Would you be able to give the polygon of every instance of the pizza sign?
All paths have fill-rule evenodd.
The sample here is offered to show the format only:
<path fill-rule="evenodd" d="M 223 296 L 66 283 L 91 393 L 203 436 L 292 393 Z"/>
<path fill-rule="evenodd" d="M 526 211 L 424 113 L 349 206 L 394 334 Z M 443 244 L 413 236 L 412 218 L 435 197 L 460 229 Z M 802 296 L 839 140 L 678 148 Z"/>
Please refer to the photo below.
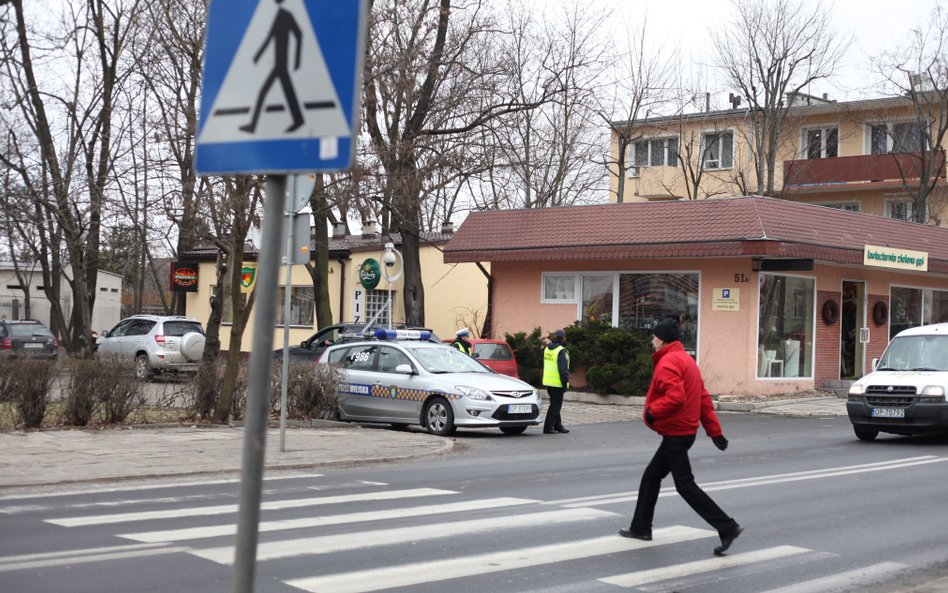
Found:
<path fill-rule="evenodd" d="M 171 287 L 173 292 L 196 292 L 198 283 L 198 274 L 197 265 L 189 262 L 173 262 L 171 272 Z"/>

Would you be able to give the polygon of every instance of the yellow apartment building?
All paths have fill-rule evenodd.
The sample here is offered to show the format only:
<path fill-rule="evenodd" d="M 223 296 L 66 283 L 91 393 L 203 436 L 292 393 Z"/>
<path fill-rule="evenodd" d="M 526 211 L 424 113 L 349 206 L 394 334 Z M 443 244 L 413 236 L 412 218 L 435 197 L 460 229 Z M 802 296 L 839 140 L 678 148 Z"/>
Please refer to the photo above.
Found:
<path fill-rule="evenodd" d="M 778 138 L 774 197 L 910 221 L 913 216 L 913 202 L 905 185 L 917 187 L 928 170 L 935 189 L 929 196 L 929 222 L 941 225 L 948 222 L 948 201 L 945 197 L 944 146 L 933 146 L 921 150 L 924 126 L 929 125 L 929 138 L 938 138 L 937 129 L 945 126 L 943 110 L 916 107 L 910 98 L 902 97 L 843 102 L 799 94 L 788 96 L 791 103 Z M 610 202 L 642 202 L 756 194 L 757 181 L 749 112 L 745 107 L 639 120 L 628 126 L 627 122 L 613 122 L 610 176 Z M 630 128 L 621 191 L 617 159 L 620 138 L 615 129 Z M 925 158 L 928 165 L 919 168 Z"/>

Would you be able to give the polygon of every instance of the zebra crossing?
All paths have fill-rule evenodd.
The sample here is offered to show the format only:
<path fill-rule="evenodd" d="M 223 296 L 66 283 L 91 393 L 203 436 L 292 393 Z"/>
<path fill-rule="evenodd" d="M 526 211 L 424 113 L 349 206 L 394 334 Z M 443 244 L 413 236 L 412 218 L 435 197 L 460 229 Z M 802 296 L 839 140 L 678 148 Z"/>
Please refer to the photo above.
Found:
<path fill-rule="evenodd" d="M 740 583 L 731 589 L 754 593 L 819 593 L 849 589 L 907 568 L 893 561 L 873 564 L 857 569 L 819 574 L 820 570 L 806 570 L 810 578 L 782 588 L 760 589 L 738 579 L 803 563 L 813 567 L 838 557 L 835 553 L 776 542 L 759 549 L 739 549 L 723 558 L 709 556 L 718 533 L 704 527 L 676 525 L 655 529 L 651 543 L 619 537 L 614 533 L 627 516 L 602 508 L 611 495 L 591 497 L 586 506 L 575 500 L 548 501 L 517 497 L 470 498 L 461 491 L 437 488 L 392 488 L 378 482 L 353 485 L 346 494 L 335 490 L 314 496 L 320 488 L 292 489 L 290 498 L 268 500 L 262 504 L 257 574 L 267 574 L 271 562 L 280 567 L 271 574 L 283 585 L 295 590 L 325 593 L 359 593 L 375 591 L 449 590 L 447 583 L 484 581 L 479 590 L 493 590 L 497 575 L 545 574 L 593 560 L 600 574 L 558 584 L 556 591 L 702 591 L 707 583 L 726 578 Z M 0 557 L 0 572 L 137 558 L 184 554 L 226 569 L 233 564 L 236 504 L 206 504 L 206 498 L 183 496 L 180 508 L 148 508 L 168 504 L 169 497 L 156 492 L 151 506 L 140 492 L 110 513 L 70 515 L 53 506 L 45 507 L 43 522 L 71 533 L 87 529 L 103 530 L 128 544 L 39 554 Z M 468 552 L 457 542 L 490 537 L 492 551 Z M 676 552 L 694 542 L 707 549 L 708 557 Z M 0 508 L 0 514 L 37 512 L 29 506 Z M 553 542 L 533 533 L 538 525 L 557 536 Z M 539 579 L 534 589 L 514 589 L 522 591 L 546 591 L 552 588 Z M 303 509 L 305 516 L 280 517 L 282 511 Z M 439 552 L 433 556 L 414 552 L 425 545 Z M 295 561 L 293 574 L 282 577 L 284 567 Z M 369 510 L 352 508 L 368 504 Z"/>

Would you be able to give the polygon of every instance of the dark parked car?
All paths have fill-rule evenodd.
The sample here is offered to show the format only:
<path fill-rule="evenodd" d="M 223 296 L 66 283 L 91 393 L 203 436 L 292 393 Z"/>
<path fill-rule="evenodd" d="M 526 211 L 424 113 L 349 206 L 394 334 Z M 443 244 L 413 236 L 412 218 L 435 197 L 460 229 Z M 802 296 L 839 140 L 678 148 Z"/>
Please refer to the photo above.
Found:
<path fill-rule="evenodd" d="M 289 346 L 289 359 L 291 363 L 308 361 L 315 362 L 327 347 L 335 344 L 360 340 L 374 339 L 374 330 L 388 326 L 382 323 L 374 323 L 367 327 L 365 323 L 338 323 L 321 329 L 298 346 Z M 393 324 L 393 329 L 426 329 L 407 325 L 403 324 Z M 283 354 L 283 348 L 274 350 L 274 360 L 282 360 Z M 430 341 L 439 341 L 432 331 Z"/>
<path fill-rule="evenodd" d="M 48 328 L 40 322 L 35 320 L 0 320 L 0 353 L 17 357 L 28 356 L 34 358 L 55 359 L 58 354 L 58 342 Z"/>

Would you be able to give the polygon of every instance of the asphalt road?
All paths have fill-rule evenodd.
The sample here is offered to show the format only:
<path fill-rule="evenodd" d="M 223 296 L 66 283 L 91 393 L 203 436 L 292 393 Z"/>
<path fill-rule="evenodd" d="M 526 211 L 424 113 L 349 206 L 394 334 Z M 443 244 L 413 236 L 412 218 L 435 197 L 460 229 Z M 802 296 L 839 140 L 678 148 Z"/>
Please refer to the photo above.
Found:
<path fill-rule="evenodd" d="M 893 590 L 878 583 L 908 582 L 915 576 L 936 571 L 948 556 L 948 539 L 944 536 L 948 449 L 947 439 L 882 437 L 872 444 L 856 441 L 846 418 L 797 418 L 725 413 L 720 415 L 732 447 L 721 453 L 702 435 L 692 450 L 692 466 L 699 483 L 747 529 L 726 558 L 714 557 L 717 536 L 670 489 L 659 499 L 653 543 L 618 538 L 615 531 L 628 524 L 640 472 L 657 446 L 657 437 L 635 422 L 575 426 L 569 435 L 505 437 L 492 431 L 460 432 L 452 454 L 409 462 L 271 475 L 265 485 L 256 585 L 257 592 L 388 590 L 401 593 L 566 592 L 669 591 L 768 593 Z M 223 477 L 189 484 L 138 482 L 95 492 L 69 492 L 0 499 L 0 592 L 40 592 L 229 591 L 238 483 Z"/>

